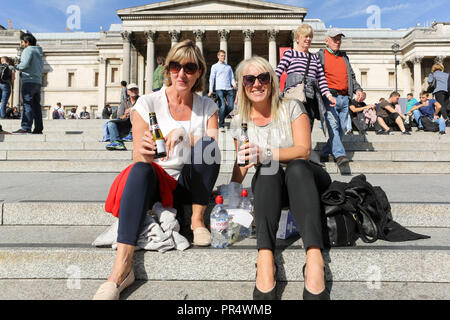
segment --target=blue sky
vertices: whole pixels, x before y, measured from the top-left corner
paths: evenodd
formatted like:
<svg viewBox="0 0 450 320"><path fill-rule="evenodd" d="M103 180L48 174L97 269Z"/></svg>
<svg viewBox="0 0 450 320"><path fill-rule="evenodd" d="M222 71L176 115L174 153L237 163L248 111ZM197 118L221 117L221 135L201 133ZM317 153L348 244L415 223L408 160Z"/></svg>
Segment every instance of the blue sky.
<svg viewBox="0 0 450 320"><path fill-rule="evenodd" d="M312 0L271 0L275 2L308 8L307 18L319 18L328 26L347 28L366 28L368 23L372 25L378 21L370 18L373 13L366 13L369 7L379 8L380 15L379 24L380 28L390 28L394 29L407 28L414 26L429 24L433 21L450 21L450 10L448 10L448 0L390 0L330 0L326 1ZM32 32L65 32L70 14L67 14L67 8L72 5L79 6L81 13L81 23L79 31L92 32L99 31L101 26L105 30L109 29L111 23L121 23L116 14L116 9L148 4L161 1L142 0L16 0L14 1L3 1L0 13L0 24L7 27L9 18L15 29L26 29Z"/></svg>

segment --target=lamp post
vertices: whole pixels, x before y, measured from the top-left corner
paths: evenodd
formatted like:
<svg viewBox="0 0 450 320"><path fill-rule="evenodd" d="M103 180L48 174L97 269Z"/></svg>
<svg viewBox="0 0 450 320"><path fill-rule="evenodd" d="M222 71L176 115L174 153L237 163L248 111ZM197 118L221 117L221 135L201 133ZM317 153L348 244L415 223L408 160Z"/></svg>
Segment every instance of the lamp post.
<svg viewBox="0 0 450 320"><path fill-rule="evenodd" d="M400 50L400 46L398 43L394 43L392 46L392 49L394 53L395 59L395 92L399 91L398 90L398 71L397 73L399 62L397 59L397 55Z"/></svg>

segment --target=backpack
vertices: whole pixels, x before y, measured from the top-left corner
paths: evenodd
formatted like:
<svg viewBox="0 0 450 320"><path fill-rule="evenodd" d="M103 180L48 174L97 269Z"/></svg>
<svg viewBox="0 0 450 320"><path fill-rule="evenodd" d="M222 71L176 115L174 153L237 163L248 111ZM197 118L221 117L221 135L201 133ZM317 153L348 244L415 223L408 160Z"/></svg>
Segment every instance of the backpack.
<svg viewBox="0 0 450 320"><path fill-rule="evenodd" d="M55 119L60 119L60 115L58 109L55 109L52 114L52 118Z"/></svg>
<svg viewBox="0 0 450 320"><path fill-rule="evenodd" d="M439 124L436 122L435 122L427 116L423 116L419 118L422 123L423 128L425 132L438 132L439 130Z"/></svg>
<svg viewBox="0 0 450 320"><path fill-rule="evenodd" d="M9 66L10 65L4 64L0 64L0 82L4 83L12 80L12 72Z"/></svg>

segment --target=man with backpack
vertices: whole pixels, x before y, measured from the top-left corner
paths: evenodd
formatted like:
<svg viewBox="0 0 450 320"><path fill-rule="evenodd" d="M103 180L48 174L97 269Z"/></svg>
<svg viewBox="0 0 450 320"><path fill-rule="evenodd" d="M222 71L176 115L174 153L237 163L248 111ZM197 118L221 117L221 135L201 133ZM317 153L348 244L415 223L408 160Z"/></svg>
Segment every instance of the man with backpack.
<svg viewBox="0 0 450 320"><path fill-rule="evenodd" d="M7 104L11 94L11 84L15 79L15 75L14 68L11 64L11 62L9 58L5 56L1 57L0 72L0 97L1 101L0 112L0 118L4 119L6 116Z"/></svg>
<svg viewBox="0 0 450 320"><path fill-rule="evenodd" d="M418 131L422 130L434 132L439 131L439 134L442 135L446 134L446 124L444 119L438 115L442 107L440 103L433 99L429 99L429 94L425 91L420 94L420 102L416 103L414 107L410 110L409 114L413 113L414 118L418 125Z"/></svg>
<svg viewBox="0 0 450 320"><path fill-rule="evenodd" d="M56 120L59 119L65 119L65 115L64 111L60 102L59 103L58 101L57 106L54 110L52 114L52 119Z"/></svg>
<svg viewBox="0 0 450 320"><path fill-rule="evenodd" d="M21 125L22 128L12 133L19 134L25 134L29 133L38 134L42 134L43 130L43 125L41 103L41 93L43 64L43 52L41 47L37 45L37 41L35 37L28 33L20 35L21 43L23 50L20 64L16 66L16 69L20 71L22 87L22 95L24 110ZM33 132L31 131L33 123L34 120L34 128Z"/></svg>

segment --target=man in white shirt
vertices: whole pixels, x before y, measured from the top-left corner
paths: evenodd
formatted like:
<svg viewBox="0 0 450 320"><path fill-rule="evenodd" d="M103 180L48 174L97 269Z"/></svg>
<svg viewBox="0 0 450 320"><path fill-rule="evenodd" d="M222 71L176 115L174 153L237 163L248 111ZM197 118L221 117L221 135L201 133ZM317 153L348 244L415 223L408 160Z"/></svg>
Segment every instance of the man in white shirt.
<svg viewBox="0 0 450 320"><path fill-rule="evenodd" d="M211 70L209 88L209 92L208 96L211 96L213 94L214 86L215 85L216 92L220 100L219 109L219 128L224 128L225 118L234 110L235 91L233 90L237 90L236 82L234 76L233 70L229 65L225 63L226 55L225 51L220 50L217 55L219 62L213 65Z"/></svg>

